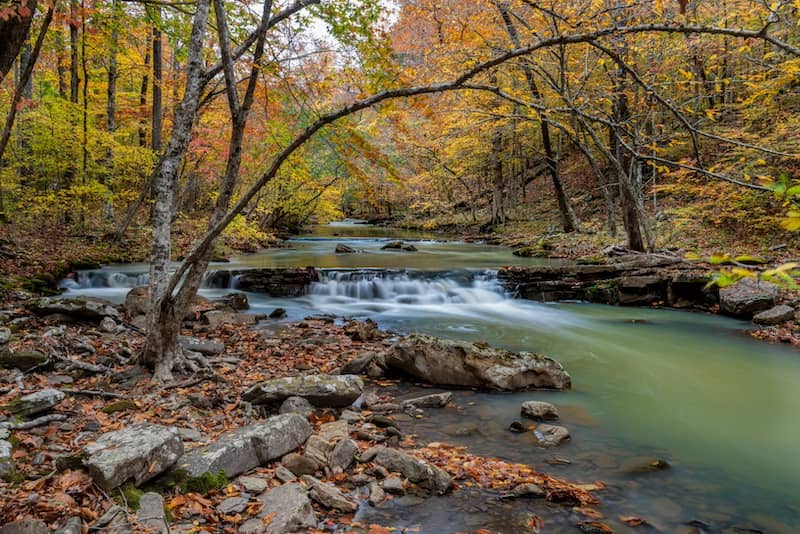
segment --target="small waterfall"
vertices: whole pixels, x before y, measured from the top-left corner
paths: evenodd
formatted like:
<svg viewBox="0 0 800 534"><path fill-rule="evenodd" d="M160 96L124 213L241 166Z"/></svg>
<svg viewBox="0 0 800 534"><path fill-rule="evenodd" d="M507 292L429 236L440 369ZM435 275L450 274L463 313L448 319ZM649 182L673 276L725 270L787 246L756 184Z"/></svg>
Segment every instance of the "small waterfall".
<svg viewBox="0 0 800 534"><path fill-rule="evenodd" d="M147 285L149 278L148 273L132 273L98 270L91 271L83 271L76 273L75 279L69 278L65 279L59 282L59 287L71 289L112 288L130 288L140 286Z"/></svg>
<svg viewBox="0 0 800 534"><path fill-rule="evenodd" d="M363 270L328 270L321 273L322 280L311 285L309 293L312 299L320 300L351 301L374 301L400 304L421 305L438 305L450 303L478 303L499 302L507 298L503 289L498 280L494 271L476 272L465 271L447 272Z"/></svg>

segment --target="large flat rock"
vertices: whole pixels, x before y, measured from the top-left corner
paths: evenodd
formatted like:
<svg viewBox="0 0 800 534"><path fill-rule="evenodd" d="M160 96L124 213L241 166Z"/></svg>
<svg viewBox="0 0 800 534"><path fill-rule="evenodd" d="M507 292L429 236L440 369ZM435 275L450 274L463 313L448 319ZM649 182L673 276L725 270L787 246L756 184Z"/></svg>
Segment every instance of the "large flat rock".
<svg viewBox="0 0 800 534"><path fill-rule="evenodd" d="M744 278L733 285L720 289L720 313L727 315L749 319L759 312L772 308L775 304L780 290L776 285L769 282L755 280L751 278Z"/></svg>
<svg viewBox="0 0 800 534"><path fill-rule="evenodd" d="M229 478L259 466L293 451L305 442L312 433L312 427L305 418L297 414L285 414L272 417L262 422L247 426L222 435L213 443L190 451L180 461L178 467L185 469L190 477L197 477L207 473L217 473L223 470Z"/></svg>
<svg viewBox="0 0 800 534"><path fill-rule="evenodd" d="M65 397L64 393L56 389L48 388L37 392L19 397L4 407L13 415L20 417L28 417L49 411L59 404Z"/></svg>
<svg viewBox="0 0 800 534"><path fill-rule="evenodd" d="M571 387L571 377L558 362L545 356L525 352L517 353L461 341L439 339L431 336L416 334L401 339L388 349L383 359L385 366L390 370L399 371L432 384L453 386L472 387L494 390L511 391L541 388L552 389L566 389Z"/></svg>
<svg viewBox="0 0 800 534"><path fill-rule="evenodd" d="M280 402L290 397L301 397L320 407L343 407L352 404L361 394L363 390L363 381L361 377L354 375L305 375L307 376L287 377L270 380L254 386L244 394L243 400L256 404L264 404Z"/></svg>
<svg viewBox="0 0 800 534"><path fill-rule="evenodd" d="M26 304L29 310L41 316L55 314L59 314L74 320L99 321L106 317L117 319L121 317L112 302L99 298L82 296L73 298L59 298L45 297L31 301Z"/></svg>
<svg viewBox="0 0 800 534"><path fill-rule="evenodd" d="M104 489L109 491L132 479L136 485L155 477L176 463L183 453L183 443L177 429L148 423L131 425L124 429L103 434L94 442L84 447L83 451L86 457L85 463L95 481Z"/></svg>

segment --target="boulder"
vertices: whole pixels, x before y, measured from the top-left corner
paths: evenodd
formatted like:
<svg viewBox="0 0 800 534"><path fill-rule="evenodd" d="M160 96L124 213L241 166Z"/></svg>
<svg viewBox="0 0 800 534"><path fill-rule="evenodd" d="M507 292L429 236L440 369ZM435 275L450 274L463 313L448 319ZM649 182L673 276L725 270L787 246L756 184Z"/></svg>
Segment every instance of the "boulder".
<svg viewBox="0 0 800 534"><path fill-rule="evenodd" d="M324 440L330 442L335 442L341 439L347 438L349 435L349 429L347 421L339 419L341 420L334 421L320 425L318 435Z"/></svg>
<svg viewBox="0 0 800 534"><path fill-rule="evenodd" d="M127 316L131 318L142 315L146 315L149 304L148 287L144 286L132 288L126 295L124 307Z"/></svg>
<svg viewBox="0 0 800 534"><path fill-rule="evenodd" d="M757 314L752 318L754 323L762 325L775 325L794 319L795 310L791 307L787 305L779 305Z"/></svg>
<svg viewBox="0 0 800 534"><path fill-rule="evenodd" d="M0 349L0 367L4 368L15 369L26 371L43 364L47 361L47 357L43 353L36 351L12 351L5 349Z"/></svg>
<svg viewBox="0 0 800 534"><path fill-rule="evenodd" d="M270 313L268 317L271 319L282 319L286 317L287 317L287 313L285 309L283 308L276 308Z"/></svg>
<svg viewBox="0 0 800 534"><path fill-rule="evenodd" d="M449 392L442 393L432 394L405 400L402 401L402 406L416 408L444 408L452 399L453 394Z"/></svg>
<svg viewBox="0 0 800 534"><path fill-rule="evenodd" d="M293 396L302 397L318 407L342 407L350 405L361 395L363 388L363 381L360 377L353 375L307 375L303 376L278 378L255 385L243 395L243 400L256 404L263 404L279 402Z"/></svg>
<svg viewBox="0 0 800 534"><path fill-rule="evenodd" d="M85 463L95 481L108 492L131 479L138 485L157 476L176 463L183 453L183 445L180 435L176 429L164 426L146 423L132 425L119 430L103 434L96 441L84 446Z"/></svg>
<svg viewBox="0 0 800 534"><path fill-rule="evenodd" d="M350 360L342 366L338 374L345 375L356 375L363 374L375 358L375 353L371 352L367 352Z"/></svg>
<svg viewBox="0 0 800 534"><path fill-rule="evenodd" d="M358 504L353 500L344 495L341 491L332 485L323 482L309 475L305 475L300 478L310 489L309 494L310 498L324 506L333 509L346 513L350 513L355 512L358 508Z"/></svg>
<svg viewBox="0 0 800 534"><path fill-rule="evenodd" d="M48 297L33 300L25 304L28 309L39 316L58 314L71 320L80 321L93 321L98 322L107 317L119 320L120 314L111 302L101 298L80 296L73 298L63 299Z"/></svg>
<svg viewBox="0 0 800 534"><path fill-rule="evenodd" d="M227 304L232 308L237 311L248 310L250 307L248 298L245 293L234 292L226 295L222 297L221 301Z"/></svg>
<svg viewBox="0 0 800 534"><path fill-rule="evenodd" d="M540 424L533 430L539 445L547 448L559 446L558 445L571 438L569 432L565 427L561 426L545 424Z"/></svg>
<svg viewBox="0 0 800 534"><path fill-rule="evenodd" d="M0 534L50 534L50 530L42 520L28 518L26 519L22 519L8 523L0 527Z"/></svg>
<svg viewBox="0 0 800 534"><path fill-rule="evenodd" d="M14 472L13 453L13 448L12 444L4 439L0 439L0 479Z"/></svg>
<svg viewBox="0 0 800 534"><path fill-rule="evenodd" d="M330 443L325 439L318 435L312 435L305 444L304 455L312 460L317 464L318 468L327 465L329 455L334 445Z"/></svg>
<svg viewBox="0 0 800 534"><path fill-rule="evenodd" d="M537 420L554 420L559 418L557 407L549 403L540 401L525 401L521 406L520 412L522 416Z"/></svg>
<svg viewBox="0 0 800 534"><path fill-rule="evenodd" d="M751 319L754 314L771 308L775 305L780 289L774 284L749 278L744 278L733 285L720 289L720 313L731 316Z"/></svg>
<svg viewBox="0 0 800 534"><path fill-rule="evenodd" d="M317 461L307 456L296 453L290 453L283 457L281 461L282 466L290 472L294 477L303 475L314 474L319 469L320 465Z"/></svg>
<svg viewBox="0 0 800 534"><path fill-rule="evenodd" d="M415 252L419 250L412 244L405 243L402 241L393 241L384 245L381 249L384 250L400 250L410 252Z"/></svg>
<svg viewBox="0 0 800 534"><path fill-rule="evenodd" d="M27 417L46 412L51 410L65 398L65 394L59 390L50 388L20 397L4 407L8 411L13 415L19 417Z"/></svg>
<svg viewBox="0 0 800 534"><path fill-rule="evenodd" d="M226 476L232 477L276 459L297 448L311 436L312 428L306 419L296 414L285 414L272 417L262 422L240 428L222 435L213 443L192 450L182 458L179 467L186 470L190 477L197 477L207 473L225 472Z"/></svg>
<svg viewBox="0 0 800 534"><path fill-rule="evenodd" d="M296 413L307 418L314 412L314 408L304 397L288 397L281 405L279 409L279 414Z"/></svg>
<svg viewBox="0 0 800 534"><path fill-rule="evenodd" d="M344 330L346 335L354 341L363 342L371 341L377 339L381 334L377 324L371 318L364 321L351 321L346 325Z"/></svg>
<svg viewBox="0 0 800 534"><path fill-rule="evenodd" d="M355 253L358 251L357 250L347 245L341 243L336 245L335 252L337 254L344 254Z"/></svg>
<svg viewBox="0 0 800 534"><path fill-rule="evenodd" d="M99 326L99 330L102 332L112 334L117 332L118 326L116 322L113 318L109 317L104 317L100 322Z"/></svg>
<svg viewBox="0 0 800 534"><path fill-rule="evenodd" d="M449 474L440 468L401 451L381 446L377 446L371 455L365 453L367 458L373 454L376 462L390 471L399 473L412 482L432 492L444 494L451 490L453 486L453 481Z"/></svg>
<svg viewBox="0 0 800 534"><path fill-rule="evenodd" d="M169 530L167 521L164 510L164 499L160 494L153 492L147 492L140 497L139 505L139 509L136 515L138 525L150 532L164 534L169 534Z"/></svg>
<svg viewBox="0 0 800 534"><path fill-rule="evenodd" d="M357 453L359 453L359 448L355 441L349 438L340 440L334 447L329 456L328 464L332 471L334 472L347 470L352 464Z"/></svg>
<svg viewBox="0 0 800 534"><path fill-rule="evenodd" d="M303 296L311 283L320 281L319 274L316 269L310 267L306 268L285 268L244 270L227 272L229 279L224 287L230 287L230 281L235 278L235 284L236 290L267 294L275 298L293 298Z"/></svg>
<svg viewBox="0 0 800 534"><path fill-rule="evenodd" d="M284 484L264 493L258 497L262 504L258 517L263 518L268 516L272 517L266 528L266 532L272 534L284 534L292 532L302 532L317 526L317 518L306 493L305 487L298 483Z"/></svg>
<svg viewBox="0 0 800 534"><path fill-rule="evenodd" d="M571 387L571 378L559 363L548 357L524 352L518 353L460 341L439 339L431 336L416 334L401 339L387 350L384 361L388 369L401 372L433 384L466 387L475 387L492 390L510 391L540 388L555 389L566 389Z"/></svg>
<svg viewBox="0 0 800 534"><path fill-rule="evenodd" d="M248 325L255 325L257 322L255 315L243 314L236 312L231 312L215 310L204 313L203 317L203 322L208 325L210 330L215 330L224 325L232 325L237 326Z"/></svg>

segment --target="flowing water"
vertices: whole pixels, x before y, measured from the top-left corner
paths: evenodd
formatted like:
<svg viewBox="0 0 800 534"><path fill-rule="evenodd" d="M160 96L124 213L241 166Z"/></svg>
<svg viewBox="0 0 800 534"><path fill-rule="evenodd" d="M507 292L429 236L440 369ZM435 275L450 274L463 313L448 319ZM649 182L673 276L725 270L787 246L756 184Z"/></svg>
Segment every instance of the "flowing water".
<svg viewBox="0 0 800 534"><path fill-rule="evenodd" d="M323 268L323 279L299 299L276 299L249 293L252 313L266 313L279 306L290 312L287 320L297 320L313 312L374 319L384 328L469 340L485 340L495 346L546 354L562 362L573 378L573 391L502 394L456 392L458 409L430 410L424 420L404 422L424 441L442 441L465 445L473 452L534 465L544 471L575 481L604 480L610 488L600 493L605 520L621 533L629 529L617 519L620 515L643 517L665 532L781 532L800 532L800 352L787 347L753 341L746 333L748 323L699 313L567 303L547 304L511 299L497 283L495 269L505 264L530 265L542 260L515 258L503 247L437 240L437 236L392 232L353 223L320 228L313 236L291 240L291 247L236 258L229 264L214 264L211 269L311 266ZM419 526L422 532L451 532L482 527L518 533L517 520L532 512L548 517L549 532L573 531L577 517L554 511L535 501L502 503L470 489L447 501L399 499L385 507L360 511L360 519L386 522L386 513L397 526ZM505 428L518 417L522 400L543 399L558 405L562 423L571 430L572 441L554 450L537 449L529 436L509 433ZM63 282L69 293L97 295L120 302L129 288L146 282L145 265L126 265L79 273L78 279ZM381 251L379 247L394 238L413 239L420 252ZM672 465L665 471L642 472L640 468L656 457ZM332 252L339 242L363 252L339 256ZM200 292L210 297L228 293L231 289L205 289ZM569 460L570 464L547 464L555 458ZM407 386L399 394L412 393Z"/></svg>

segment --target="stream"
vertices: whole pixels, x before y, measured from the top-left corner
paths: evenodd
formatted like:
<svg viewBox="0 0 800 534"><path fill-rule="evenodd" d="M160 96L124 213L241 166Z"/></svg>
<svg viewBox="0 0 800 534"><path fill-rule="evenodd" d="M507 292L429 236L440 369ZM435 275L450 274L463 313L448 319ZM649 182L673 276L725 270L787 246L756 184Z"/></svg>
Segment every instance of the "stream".
<svg viewBox="0 0 800 534"><path fill-rule="evenodd" d="M313 266L322 269L323 278L302 297L283 300L249 292L250 313L268 313L278 306L288 310L287 322L320 313L374 320L384 329L487 342L497 347L541 353L559 360L573 377L573 389L566 392L535 392L500 394L455 391L456 409L428 410L424 419L404 423L422 442L439 441L467 446L470 452L533 465L542 471L576 482L606 481L608 488L598 493L605 521L617 532L647 532L647 527L630 528L618 516L640 516L663 532L800 532L800 353L796 349L754 341L746 333L750 323L700 313L569 303L540 303L512 299L497 282L496 269L504 265L533 265L544 260L514 257L508 248L444 240L439 236L383 229L355 223L339 223L318 228L311 236L292 239L289 247L233 258L231 263L213 264L210 269L228 269ZM375 509L364 506L357 520L418 528L421 533L444 533L483 528L503 532L522 532L516 525L533 512L545 518L545 532L578 532L575 523L584 517L540 501L500 502L484 492L464 488L450 497L420 501L405 497ZM545 400L556 405L573 439L557 449L538 449L529 436L507 432L508 425L519 418L519 405L526 400ZM146 283L146 264L109 266L79 273L77 281L63 281L67 295L85 294L122 302L129 288ZM413 242L419 252L383 251L379 247L398 237ZM637 469L656 458L669 461L670 469L646 472ZM362 251L356 254L333 254L339 242ZM231 289L201 289L203 296L222 296ZM412 394L422 388L397 385L397 395Z"/></svg>

